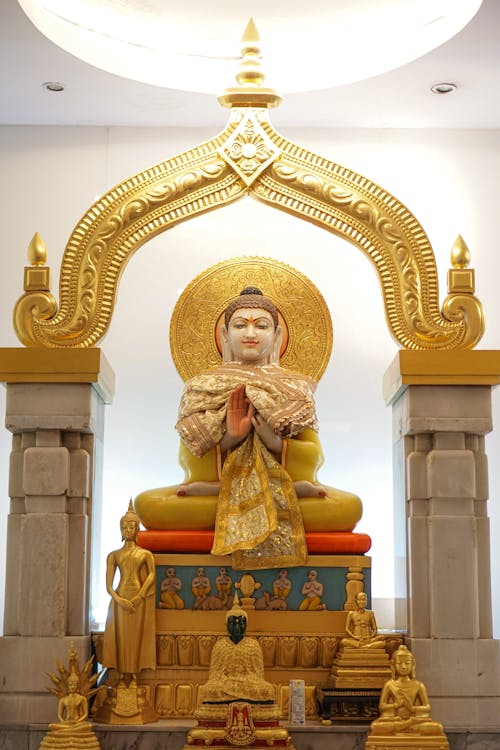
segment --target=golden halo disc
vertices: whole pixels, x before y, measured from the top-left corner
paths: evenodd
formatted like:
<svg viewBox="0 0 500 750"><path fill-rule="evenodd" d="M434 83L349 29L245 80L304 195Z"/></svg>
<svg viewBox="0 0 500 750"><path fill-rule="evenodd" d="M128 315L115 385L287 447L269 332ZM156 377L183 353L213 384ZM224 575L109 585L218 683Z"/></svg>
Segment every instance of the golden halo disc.
<svg viewBox="0 0 500 750"><path fill-rule="evenodd" d="M333 344L333 331L331 317L326 303L318 289L305 275L288 265L274 259L254 256L245 256L224 261L209 268L192 280L182 292L173 310L170 327L170 345L172 357L180 375L184 381L205 370L222 364L219 330L223 322L223 314L230 300L238 296L241 290L248 285L257 286L277 307L284 330L284 341L279 365L305 374L317 381L321 378L330 358Z"/></svg>

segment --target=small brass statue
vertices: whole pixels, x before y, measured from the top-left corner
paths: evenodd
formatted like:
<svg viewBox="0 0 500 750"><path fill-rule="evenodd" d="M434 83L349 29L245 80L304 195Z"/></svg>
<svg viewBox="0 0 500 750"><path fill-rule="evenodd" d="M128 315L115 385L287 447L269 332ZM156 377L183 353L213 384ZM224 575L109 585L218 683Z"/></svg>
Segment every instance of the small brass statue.
<svg viewBox="0 0 500 750"><path fill-rule="evenodd" d="M211 656L208 681L199 688L198 698L199 702L195 717L199 722L198 726L189 731L185 750L194 744L202 742L208 746L216 743L219 750L239 746L264 745L268 747L285 746L293 750L287 730L279 725L280 710L275 701L275 690L273 685L265 680L263 655L258 640L246 635L247 613L240 606L237 593L235 594L232 608L226 614L227 635L218 639L214 646Z"/></svg>
<svg viewBox="0 0 500 750"><path fill-rule="evenodd" d="M389 657L385 650L386 644L384 636L379 634L373 611L366 609L368 599L365 591L356 593L355 599L356 609L348 611L345 625L346 635L341 639L339 650L335 656L332 666L330 682L331 686L337 689L380 689L391 675Z"/></svg>
<svg viewBox="0 0 500 750"><path fill-rule="evenodd" d="M103 654L103 666L115 669L118 673L118 682L108 689L108 696L95 714L97 722L118 724L141 724L157 721L159 717L147 701L146 688L137 686L137 675L144 669L156 669L155 628L155 567L153 554L137 545L136 541L139 528L139 520L130 501L128 512L119 520L124 546L110 553L107 559L106 588L111 597L104 635ZM113 583L117 569L120 574L118 586L114 590Z"/></svg>
<svg viewBox="0 0 500 750"><path fill-rule="evenodd" d="M366 592L362 591L355 595L356 609L348 612L345 629L348 635L341 640L341 646L359 649L385 649L385 640L383 636L379 635L375 618L373 611L366 609L368 600Z"/></svg>
<svg viewBox="0 0 500 750"><path fill-rule="evenodd" d="M96 693L97 689L93 687L98 679L98 674L91 675L93 658L89 660L81 671L79 667L78 655L72 642L69 652L69 670L58 663L59 676L52 674L48 675L56 687L47 688L59 698L58 711L58 722L49 724L49 730L43 739L39 750L67 750L71 748L80 748L84 750L99 750L100 746L91 724L88 720L88 698Z"/></svg>
<svg viewBox="0 0 500 750"><path fill-rule="evenodd" d="M393 677L384 684L379 704L380 716L372 722L366 744L366 750L375 750L383 747L395 750L401 747L414 749L429 748L433 750L448 750L448 742L441 724L431 718L429 701L424 684L415 678L415 660L413 654L403 644L392 656L392 665Z"/></svg>
<svg viewBox="0 0 500 750"><path fill-rule="evenodd" d="M240 607L236 594L232 609L227 612L226 623L228 635L219 639L212 650L208 682L199 687L199 703L217 704L240 700L252 703L271 704L275 702L275 693L273 685L264 680L264 663L261 648L256 639L246 636L247 612Z"/></svg>

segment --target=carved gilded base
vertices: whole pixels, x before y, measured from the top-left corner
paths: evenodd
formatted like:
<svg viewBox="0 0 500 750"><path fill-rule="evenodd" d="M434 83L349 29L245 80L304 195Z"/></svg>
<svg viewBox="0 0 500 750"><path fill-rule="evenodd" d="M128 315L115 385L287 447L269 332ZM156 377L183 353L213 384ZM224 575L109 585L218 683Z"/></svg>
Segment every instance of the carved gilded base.
<svg viewBox="0 0 500 750"><path fill-rule="evenodd" d="M381 689L386 681L392 676L389 657L385 650L344 649L333 661L330 678L330 685L335 688L376 688Z"/></svg>
<svg viewBox="0 0 500 750"><path fill-rule="evenodd" d="M95 713L95 721L99 723L121 725L139 725L151 723L158 721L159 716L149 703L147 686L140 685L137 687L107 686L104 700Z"/></svg>
<svg viewBox="0 0 500 750"><path fill-rule="evenodd" d="M349 722L359 723L372 721L380 715L378 708L381 690L373 688L363 689L339 689L327 687L317 689L317 698L319 709L323 724L331 724L336 721L344 723Z"/></svg>
<svg viewBox="0 0 500 750"><path fill-rule="evenodd" d="M346 612L252 612L247 633L257 638L262 649L265 669L265 679L275 686L276 701L282 719L288 717L290 679L303 679L305 683L305 707L307 720L318 719L316 689L331 684L331 668L345 625ZM160 718L193 717L197 706L198 687L207 681L212 648L216 641L225 631L220 612L200 613L186 611L172 613L171 630L157 633L157 669L144 671L138 675L138 684L146 689L148 700ZM402 637L398 633L386 637L386 651L390 654L402 643ZM102 633L94 633L92 639L98 662L102 654ZM107 684L113 684L117 677L111 670ZM174 624L182 629L173 629Z"/></svg>
<svg viewBox="0 0 500 750"><path fill-rule="evenodd" d="M49 731L44 737L40 745L40 750L100 750L100 745L90 723L81 724L72 726L54 725L49 725Z"/></svg>
<svg viewBox="0 0 500 750"><path fill-rule="evenodd" d="M449 744L445 734L429 736L408 733L404 733L391 735L378 735L368 734L366 741L365 750L449 750Z"/></svg>
<svg viewBox="0 0 500 750"><path fill-rule="evenodd" d="M252 704L242 701L237 701L227 704L206 704L199 707L195 714L199 724L188 732L186 749L195 746L208 746L215 745L219 748L239 746L240 747L285 747L292 748L291 739L287 730L279 725L279 709L277 705L260 705Z"/></svg>

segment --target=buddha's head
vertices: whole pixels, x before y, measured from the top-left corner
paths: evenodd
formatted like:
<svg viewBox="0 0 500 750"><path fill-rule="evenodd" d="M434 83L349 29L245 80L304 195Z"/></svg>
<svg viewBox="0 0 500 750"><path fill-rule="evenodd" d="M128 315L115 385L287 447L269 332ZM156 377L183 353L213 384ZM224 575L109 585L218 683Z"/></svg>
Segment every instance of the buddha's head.
<svg viewBox="0 0 500 750"><path fill-rule="evenodd" d="M68 678L67 683L68 692L72 694L76 693L78 690L79 683L79 679L77 675L75 673L71 673Z"/></svg>
<svg viewBox="0 0 500 750"><path fill-rule="evenodd" d="M246 611L240 606L237 593L235 592L232 608L226 613L226 625L229 637L232 642L236 644L243 639L246 631L248 617Z"/></svg>
<svg viewBox="0 0 500 750"><path fill-rule="evenodd" d="M414 679L415 675L415 660L413 654L405 645L401 645L393 655L391 662L393 674L396 678L401 676L405 677L408 676Z"/></svg>
<svg viewBox="0 0 500 750"><path fill-rule="evenodd" d="M131 541L136 539L139 528L140 520L133 508L132 500L130 500L128 509L125 515L120 520L120 526L122 537L122 541Z"/></svg>
<svg viewBox="0 0 500 750"><path fill-rule="evenodd" d="M238 297L232 300L227 306L224 317L225 323L221 329L221 333L224 362L232 361L240 363L259 365L279 363L279 351L282 339L282 330L279 324L278 312L273 302L263 295L262 291L258 288L249 286L244 288Z"/></svg>
<svg viewBox="0 0 500 750"><path fill-rule="evenodd" d="M367 606L368 601L368 597L364 591L360 591L362 592L357 593L355 597L355 601L358 609L360 610L364 610Z"/></svg>

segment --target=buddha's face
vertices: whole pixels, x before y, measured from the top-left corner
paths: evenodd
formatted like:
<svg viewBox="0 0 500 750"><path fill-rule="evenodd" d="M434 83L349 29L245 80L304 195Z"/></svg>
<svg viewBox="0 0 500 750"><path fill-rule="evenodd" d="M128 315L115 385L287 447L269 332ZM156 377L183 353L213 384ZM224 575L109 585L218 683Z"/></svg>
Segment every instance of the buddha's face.
<svg viewBox="0 0 500 750"><path fill-rule="evenodd" d="M407 652L398 652L395 656L394 664L396 674L402 676L406 676L411 675L412 671L413 663L413 658L411 653Z"/></svg>
<svg viewBox="0 0 500 750"><path fill-rule="evenodd" d="M229 322L227 329L228 342L232 353L233 360L237 362L261 365L269 363L273 351L275 339L275 326L271 315L268 311L261 308L239 308L233 314Z"/></svg>
<svg viewBox="0 0 500 750"><path fill-rule="evenodd" d="M246 617L242 616L236 616L232 615L228 617L227 624L228 633L230 638L235 644L242 640L245 634L246 630L247 622Z"/></svg>
<svg viewBox="0 0 500 750"><path fill-rule="evenodd" d="M70 676L68 679L67 685L68 689L68 692L72 694L76 693L78 688L78 678L74 676Z"/></svg>
<svg viewBox="0 0 500 750"><path fill-rule="evenodd" d="M123 518L120 525L121 526L122 538L126 541L134 540L136 538L138 530L138 526L137 522L133 519L127 518Z"/></svg>
<svg viewBox="0 0 500 750"><path fill-rule="evenodd" d="M356 602L359 609L365 609L368 601L367 596L363 591L356 596Z"/></svg>

